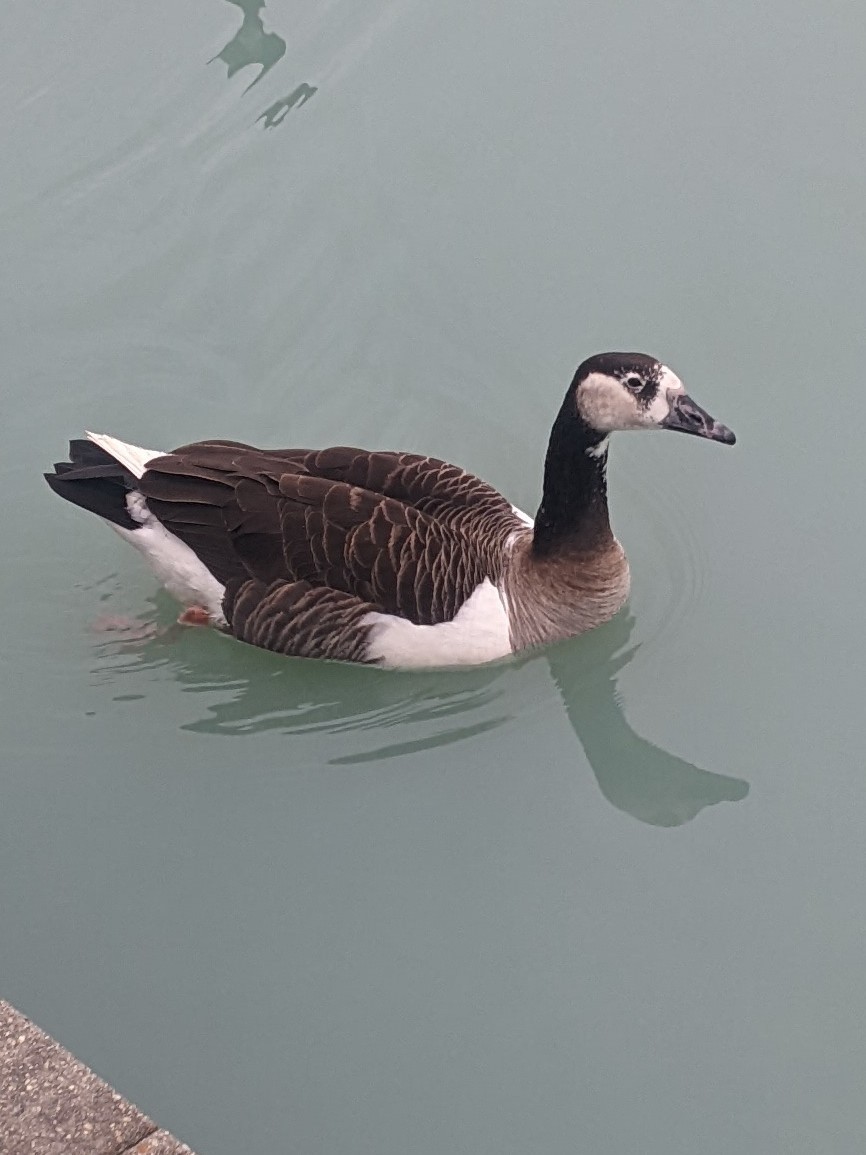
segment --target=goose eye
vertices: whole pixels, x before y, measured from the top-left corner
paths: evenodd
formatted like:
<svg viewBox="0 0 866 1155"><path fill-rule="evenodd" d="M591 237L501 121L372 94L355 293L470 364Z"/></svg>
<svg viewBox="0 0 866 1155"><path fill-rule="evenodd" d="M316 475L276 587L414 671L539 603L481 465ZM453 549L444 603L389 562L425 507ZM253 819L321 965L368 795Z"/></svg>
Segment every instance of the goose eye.
<svg viewBox="0 0 866 1155"><path fill-rule="evenodd" d="M625 385L631 390L637 392L641 390L643 386L643 382L642 379L636 376L630 376L625 381Z"/></svg>

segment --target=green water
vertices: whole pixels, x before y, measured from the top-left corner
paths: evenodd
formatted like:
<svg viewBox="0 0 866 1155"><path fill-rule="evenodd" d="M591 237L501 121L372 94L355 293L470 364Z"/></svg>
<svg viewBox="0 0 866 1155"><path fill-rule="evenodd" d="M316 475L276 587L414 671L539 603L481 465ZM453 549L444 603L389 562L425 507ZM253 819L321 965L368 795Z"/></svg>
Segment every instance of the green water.
<svg viewBox="0 0 866 1155"><path fill-rule="evenodd" d="M5 0L0 48L0 492L0 744L0 987L5 995L203 1155L266 1151L310 1155L859 1155L866 1147L866 898L862 420L866 246L865 8L848 3L467 3L157 0L144 4ZM577 361L607 347L649 350L671 364L697 400L739 434L734 450L681 437L620 435L611 449L611 512L634 573L629 611L594 634L492 669L410 675L281 660L198 630L171 630L174 608L114 534L52 495L39 476L85 426L158 448L220 435L267 445L348 443L429 451L465 464L534 511L548 429ZM92 628L106 614L166 629L141 641Z"/></svg>

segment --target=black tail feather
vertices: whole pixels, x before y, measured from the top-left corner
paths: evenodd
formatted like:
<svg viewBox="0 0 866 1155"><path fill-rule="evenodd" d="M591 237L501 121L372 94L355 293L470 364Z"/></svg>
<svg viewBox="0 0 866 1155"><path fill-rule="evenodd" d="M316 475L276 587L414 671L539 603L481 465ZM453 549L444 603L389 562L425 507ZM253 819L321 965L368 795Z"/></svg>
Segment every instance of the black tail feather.
<svg viewBox="0 0 866 1155"><path fill-rule="evenodd" d="M126 495L134 487L135 479L101 447L89 441L77 439L69 442L70 461L54 463L54 473L43 474L49 486L61 497L126 529L136 529L141 527L129 514L126 503Z"/></svg>

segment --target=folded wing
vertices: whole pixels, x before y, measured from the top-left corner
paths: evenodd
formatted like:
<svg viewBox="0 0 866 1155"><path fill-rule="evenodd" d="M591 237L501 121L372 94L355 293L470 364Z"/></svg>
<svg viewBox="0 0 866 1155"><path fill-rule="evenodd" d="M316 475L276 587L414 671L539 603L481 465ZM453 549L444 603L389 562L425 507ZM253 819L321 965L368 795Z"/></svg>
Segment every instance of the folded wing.
<svg viewBox="0 0 866 1155"><path fill-rule="evenodd" d="M218 580L235 592L245 584L244 615L250 621L252 591L271 589L270 600L284 615L303 593L304 606L348 610L349 604L310 591L333 590L357 600L352 606L400 615L417 624L432 625L451 620L484 577L497 581L505 542L512 533L527 531L504 497L480 479L440 460L413 454L371 452L349 448L262 451L236 442L212 441L188 445L150 462L138 485L154 515L173 533L192 548ZM294 595L274 596L275 583L304 583Z"/></svg>

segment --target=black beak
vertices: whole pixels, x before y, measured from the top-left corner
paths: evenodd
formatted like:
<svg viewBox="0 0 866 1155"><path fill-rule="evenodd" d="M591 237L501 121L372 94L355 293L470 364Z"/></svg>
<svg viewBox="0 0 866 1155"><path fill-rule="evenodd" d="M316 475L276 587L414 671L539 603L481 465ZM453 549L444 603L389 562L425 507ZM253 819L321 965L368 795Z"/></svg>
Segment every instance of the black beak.
<svg viewBox="0 0 866 1155"><path fill-rule="evenodd" d="M685 393L678 395L673 399L669 413L659 424L663 428L690 434L731 445L736 441L735 434L727 427L714 419Z"/></svg>

